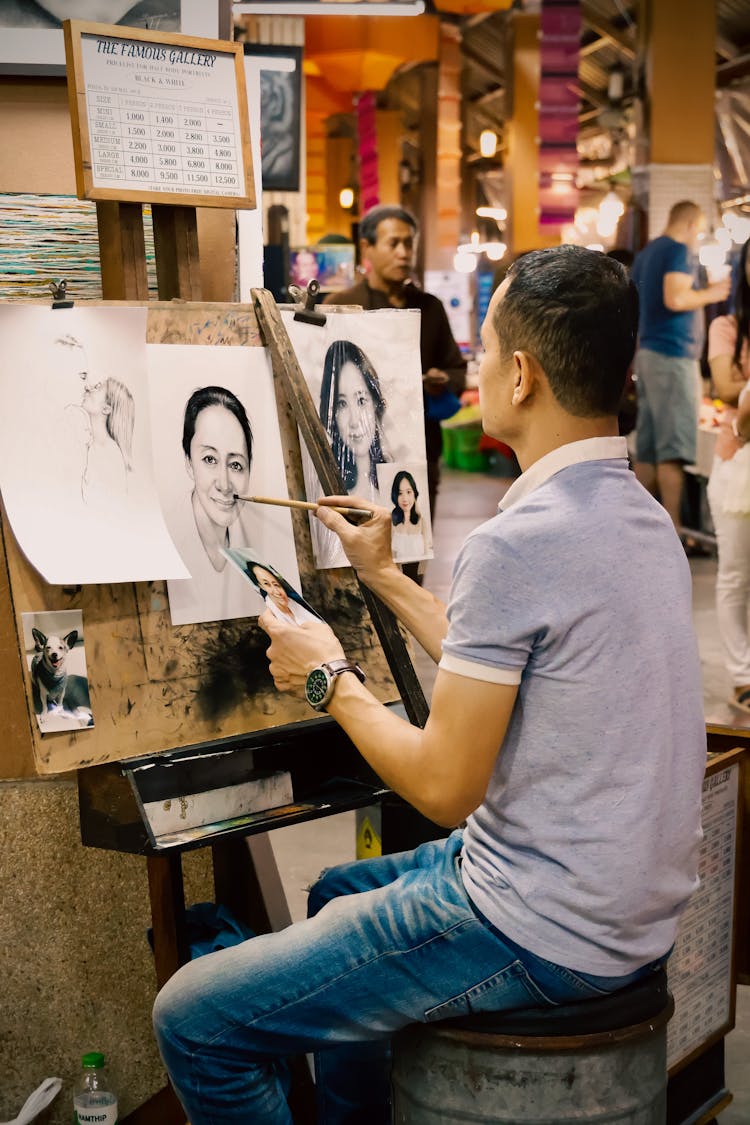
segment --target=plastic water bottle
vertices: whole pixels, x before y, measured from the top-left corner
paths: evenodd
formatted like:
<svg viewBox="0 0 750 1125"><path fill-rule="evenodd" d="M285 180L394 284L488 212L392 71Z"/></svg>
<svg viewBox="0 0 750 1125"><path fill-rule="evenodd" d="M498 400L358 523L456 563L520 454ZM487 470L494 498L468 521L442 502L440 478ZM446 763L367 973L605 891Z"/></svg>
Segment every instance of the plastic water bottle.
<svg viewBox="0 0 750 1125"><path fill-rule="evenodd" d="M82 1056L82 1071L74 1090L74 1125L117 1125L118 1115L117 1095L111 1089L105 1066L105 1058L101 1052L90 1052Z"/></svg>

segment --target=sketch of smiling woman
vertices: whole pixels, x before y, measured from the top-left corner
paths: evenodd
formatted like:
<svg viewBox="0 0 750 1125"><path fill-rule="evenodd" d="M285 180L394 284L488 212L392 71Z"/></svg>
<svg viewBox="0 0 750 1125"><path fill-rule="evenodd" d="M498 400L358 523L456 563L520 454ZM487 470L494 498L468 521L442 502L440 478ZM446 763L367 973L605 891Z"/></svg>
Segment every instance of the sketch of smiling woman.
<svg viewBox="0 0 750 1125"><path fill-rule="evenodd" d="M204 551L215 572L222 572L228 562L220 550L224 547L248 544L247 535L241 521L244 502L235 498L235 494L247 493L249 484L253 441L250 423L243 405L231 391L223 387L209 386L196 390L190 397L185 408L182 443L187 472L193 483L191 506L197 532Z"/></svg>

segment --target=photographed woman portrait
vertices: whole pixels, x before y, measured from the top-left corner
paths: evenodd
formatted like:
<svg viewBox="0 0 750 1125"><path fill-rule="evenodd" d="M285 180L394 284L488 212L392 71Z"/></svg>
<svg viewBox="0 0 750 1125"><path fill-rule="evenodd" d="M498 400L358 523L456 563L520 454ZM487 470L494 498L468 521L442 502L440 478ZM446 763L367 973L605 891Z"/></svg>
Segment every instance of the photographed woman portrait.
<svg viewBox="0 0 750 1125"><path fill-rule="evenodd" d="M392 513L392 549L393 557L396 562L421 560L431 548L428 538L426 523L419 511L417 504L419 493L416 482L411 473L405 470L401 470L394 475L391 491Z"/></svg>
<svg viewBox="0 0 750 1125"><path fill-rule="evenodd" d="M716 583L716 602L717 624L725 652L726 666L732 682L733 692L730 703L750 714L750 633L748 623L750 607L750 452L748 418L750 408L750 239L742 247L733 304L734 315L716 317L709 326L708 357L714 391L724 403L707 492L717 542L718 560Z"/></svg>
<svg viewBox="0 0 750 1125"><path fill-rule="evenodd" d="M87 372L85 376L81 405L87 417L89 433L85 463L82 478L82 497L87 504L108 503L115 497L123 499L127 496L128 478L133 470L132 449L135 415L133 396L128 388L120 381L111 377L98 381Z"/></svg>
<svg viewBox="0 0 750 1125"><path fill-rule="evenodd" d="M280 619L292 624L302 624L307 621L320 621L320 617L308 609L299 595L282 576L270 567L247 560L245 564L248 575L259 591L271 612Z"/></svg>
<svg viewBox="0 0 750 1125"><path fill-rule="evenodd" d="M349 340L337 340L330 345L325 356L319 414L331 442L333 452L347 490L365 498L379 499L376 465L392 460L384 446L381 427L386 404L376 372L363 350Z"/></svg>
<svg viewBox="0 0 750 1125"><path fill-rule="evenodd" d="M222 573L228 563L221 551L223 547L247 545L248 539L241 517L244 501L235 498L235 494L246 494L249 486L253 441L250 423L244 406L231 390L216 386L209 386L193 391L185 407L182 437L182 445L187 473L193 485L190 500L195 529L206 557L215 573Z"/></svg>

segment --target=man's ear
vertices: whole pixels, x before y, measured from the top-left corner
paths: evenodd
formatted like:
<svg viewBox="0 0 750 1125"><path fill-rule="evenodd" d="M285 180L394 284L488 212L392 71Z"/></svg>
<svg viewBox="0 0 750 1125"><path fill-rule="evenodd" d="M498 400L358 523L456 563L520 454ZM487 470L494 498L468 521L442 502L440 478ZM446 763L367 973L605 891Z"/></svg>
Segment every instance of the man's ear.
<svg viewBox="0 0 750 1125"><path fill-rule="evenodd" d="M359 243L360 261L365 262L363 261L369 260L369 253L372 244L365 238L360 238Z"/></svg>
<svg viewBox="0 0 750 1125"><path fill-rule="evenodd" d="M515 405L520 405L529 398L534 391L537 379L538 365L534 357L524 351L518 350L513 353L513 366L514 370L511 403Z"/></svg>

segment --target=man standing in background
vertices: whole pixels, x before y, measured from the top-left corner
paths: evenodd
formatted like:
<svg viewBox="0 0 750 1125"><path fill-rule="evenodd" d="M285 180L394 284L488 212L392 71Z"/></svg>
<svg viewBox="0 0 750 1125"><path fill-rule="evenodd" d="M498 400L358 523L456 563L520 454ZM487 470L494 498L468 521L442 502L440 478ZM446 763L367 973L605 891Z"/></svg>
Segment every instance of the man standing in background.
<svg viewBox="0 0 750 1125"><path fill-rule="evenodd" d="M640 297L639 346L635 361L638 401L635 471L640 482L652 493L657 494L679 533L681 524L680 512L685 465L695 462L700 374L698 358L703 336L697 323L696 311L727 298L730 280L718 282L701 289L695 288L698 244L707 224L702 209L692 201L682 201L672 206L664 233L649 243L636 257L632 275Z"/></svg>
<svg viewBox="0 0 750 1125"><path fill-rule="evenodd" d="M324 300L324 304L359 305L368 310L388 308L415 308L421 311L420 347L425 401L425 428L429 499L433 519L439 482L439 463L442 450L442 434L439 421L430 415L430 403L439 410L439 400L449 392L459 396L465 387L466 363L454 339L444 307L438 298L421 290L411 281L418 228L416 220L410 212L396 205L378 205L364 214L359 225L361 261L369 264L370 270L365 279L349 289L330 293Z"/></svg>

